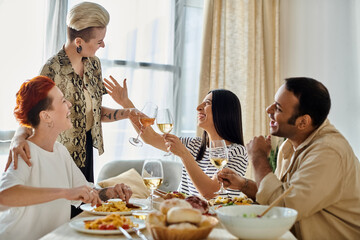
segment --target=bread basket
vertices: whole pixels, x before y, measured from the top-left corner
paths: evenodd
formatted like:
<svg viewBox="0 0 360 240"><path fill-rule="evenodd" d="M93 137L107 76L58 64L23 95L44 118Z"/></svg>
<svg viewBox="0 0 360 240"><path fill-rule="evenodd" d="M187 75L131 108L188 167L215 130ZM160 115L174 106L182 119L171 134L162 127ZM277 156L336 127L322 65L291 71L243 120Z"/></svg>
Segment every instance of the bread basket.
<svg viewBox="0 0 360 240"><path fill-rule="evenodd" d="M206 224L204 224L196 229L172 229L167 227L154 225L147 223L147 228L148 230L151 234L154 240L193 240L204 239L209 235L213 228L217 225L218 221L218 219L214 217L208 216L202 216L207 219L205 220Z"/></svg>

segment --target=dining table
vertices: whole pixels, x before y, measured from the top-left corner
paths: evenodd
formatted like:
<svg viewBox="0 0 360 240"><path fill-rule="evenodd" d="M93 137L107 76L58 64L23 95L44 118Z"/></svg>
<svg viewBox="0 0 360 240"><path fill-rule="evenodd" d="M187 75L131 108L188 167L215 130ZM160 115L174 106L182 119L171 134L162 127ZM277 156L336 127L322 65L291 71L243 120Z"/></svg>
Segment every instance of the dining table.
<svg viewBox="0 0 360 240"><path fill-rule="evenodd" d="M80 232L72 228L69 223L65 223L57 228L51 232L42 237L41 240L79 240L102 239L127 239L122 233L111 235L102 235L87 233ZM219 222L210 233L206 239L213 240L233 240L238 238L234 236L225 229L220 222ZM72 222L81 218L92 217L100 217L84 211L71 220ZM279 240L296 240L295 236L289 231L288 231L280 237ZM132 199L132 203L136 204L137 203L144 205L148 205L148 200L144 199ZM149 231L145 228L140 230L149 240L153 240L153 239ZM140 239L134 231L129 234L135 239Z"/></svg>

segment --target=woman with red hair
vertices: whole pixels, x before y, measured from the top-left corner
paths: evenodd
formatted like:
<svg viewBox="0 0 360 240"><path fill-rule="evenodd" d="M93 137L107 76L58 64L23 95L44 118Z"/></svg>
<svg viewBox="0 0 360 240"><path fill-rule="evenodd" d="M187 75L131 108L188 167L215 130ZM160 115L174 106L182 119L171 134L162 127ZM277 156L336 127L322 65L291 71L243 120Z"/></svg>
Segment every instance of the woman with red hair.
<svg viewBox="0 0 360 240"><path fill-rule="evenodd" d="M67 149L56 140L60 133L72 127L71 119L69 119L71 103L65 99L61 91L49 77L39 76L23 83L16 95L16 106L14 112L15 117L21 125L33 128L33 134L27 140L33 165L29 168L24 161L19 161L17 170L14 169L14 162L2 176L0 180L0 204L8 209L2 213L0 220L0 239L37 239L70 220L70 204L78 206L81 202L97 204L110 198L119 197L128 202L132 192L125 184L119 184L114 187L97 190L92 188L72 159Z"/></svg>

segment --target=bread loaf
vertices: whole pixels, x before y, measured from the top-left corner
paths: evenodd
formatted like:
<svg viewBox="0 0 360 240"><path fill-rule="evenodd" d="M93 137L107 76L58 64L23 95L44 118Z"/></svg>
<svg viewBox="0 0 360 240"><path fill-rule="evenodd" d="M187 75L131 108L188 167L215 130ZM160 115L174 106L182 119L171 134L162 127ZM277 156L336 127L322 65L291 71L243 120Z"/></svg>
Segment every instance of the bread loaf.
<svg viewBox="0 0 360 240"><path fill-rule="evenodd" d="M166 226L166 216L159 212L152 212L150 213L149 213L147 218L147 222L152 225L162 226Z"/></svg>
<svg viewBox="0 0 360 240"><path fill-rule="evenodd" d="M192 208L192 205L186 201L182 199L174 198L173 199L169 199L164 201L160 204L160 211L164 214L166 215L169 210L170 209L174 207L191 208Z"/></svg>
<svg viewBox="0 0 360 240"><path fill-rule="evenodd" d="M202 215L200 211L196 209L191 208L173 207L167 213L167 220L168 224L179 223L186 222L196 224L196 225L199 224L202 218Z"/></svg>

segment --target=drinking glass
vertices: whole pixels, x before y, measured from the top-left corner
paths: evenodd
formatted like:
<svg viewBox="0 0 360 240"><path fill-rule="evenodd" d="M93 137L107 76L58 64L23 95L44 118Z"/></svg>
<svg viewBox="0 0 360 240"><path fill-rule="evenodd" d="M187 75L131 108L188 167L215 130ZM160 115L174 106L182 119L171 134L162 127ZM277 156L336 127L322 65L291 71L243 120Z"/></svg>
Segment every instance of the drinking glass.
<svg viewBox="0 0 360 240"><path fill-rule="evenodd" d="M228 151L226 146L226 142L223 140L214 140L210 142L209 155L210 161L218 170L219 171L227 164L228 160ZM228 192L224 189L222 181L221 183L220 181L220 187L219 191L215 192L215 194L224 194Z"/></svg>
<svg viewBox="0 0 360 240"><path fill-rule="evenodd" d="M147 102L144 106L141 111L144 114L139 117L139 121L142 126L147 127L154 124L155 118L156 117L158 108L156 104L149 102ZM134 137L129 138L129 142L133 145L139 147L141 147L143 144L141 140L139 138L140 132L135 139Z"/></svg>
<svg viewBox="0 0 360 240"><path fill-rule="evenodd" d="M158 112L156 119L157 125L160 131L165 134L170 133L173 128L173 119L169 109L167 108L163 109L160 109ZM171 154L170 150L169 152L165 153L164 156L170 156Z"/></svg>
<svg viewBox="0 0 360 240"><path fill-rule="evenodd" d="M158 188L161 184L163 180L163 168L162 164L160 160L156 160L150 159L152 160L145 160L142 170L142 176L144 183L149 190L150 188L150 204L149 211L153 210L153 202L154 190Z"/></svg>

